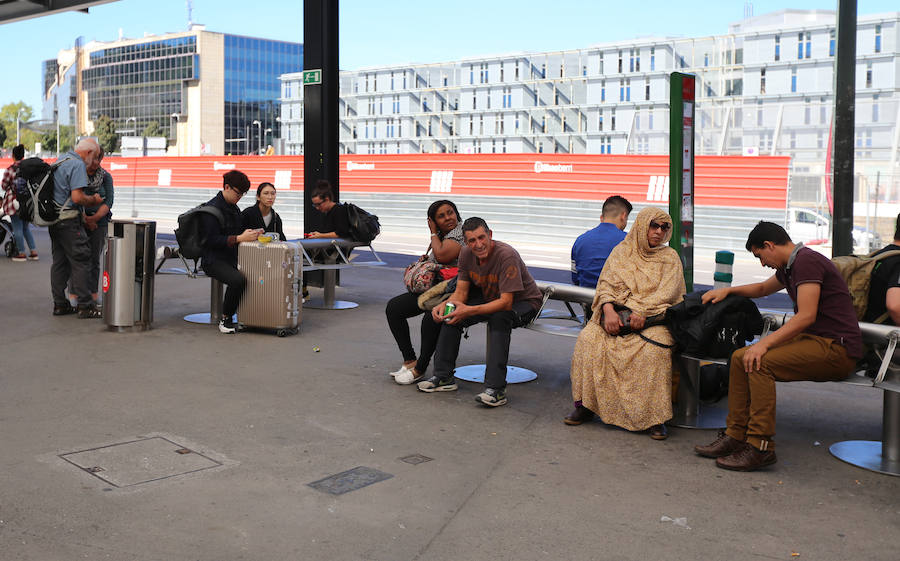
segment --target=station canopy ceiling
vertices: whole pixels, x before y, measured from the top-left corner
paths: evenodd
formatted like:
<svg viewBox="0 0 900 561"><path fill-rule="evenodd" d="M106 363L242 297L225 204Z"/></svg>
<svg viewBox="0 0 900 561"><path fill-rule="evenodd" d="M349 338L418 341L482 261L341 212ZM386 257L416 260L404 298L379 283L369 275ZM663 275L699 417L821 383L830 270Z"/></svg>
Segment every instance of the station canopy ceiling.
<svg viewBox="0 0 900 561"><path fill-rule="evenodd" d="M89 7L112 2L118 0L0 0L0 24L23 20L61 12L77 10L87 12Z"/></svg>

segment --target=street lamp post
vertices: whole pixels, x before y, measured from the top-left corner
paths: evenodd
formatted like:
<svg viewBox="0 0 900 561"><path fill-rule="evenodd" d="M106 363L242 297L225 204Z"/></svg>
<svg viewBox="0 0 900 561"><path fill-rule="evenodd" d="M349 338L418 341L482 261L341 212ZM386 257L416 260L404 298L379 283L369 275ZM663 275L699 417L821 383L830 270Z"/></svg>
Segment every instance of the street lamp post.
<svg viewBox="0 0 900 561"><path fill-rule="evenodd" d="M177 125L182 114L176 112L171 114L171 118L174 122L174 126L171 127L171 135L174 138L176 150L178 145L177 132Z"/></svg>
<svg viewBox="0 0 900 561"><path fill-rule="evenodd" d="M20 107L17 111L16 116L16 145L20 145L20 118L21 114L24 109Z"/></svg>
<svg viewBox="0 0 900 561"><path fill-rule="evenodd" d="M261 122L258 120L253 120L251 125L255 125L258 129L258 145L257 154L258 152L260 147L261 139L260 141L261 133Z"/></svg>
<svg viewBox="0 0 900 561"><path fill-rule="evenodd" d="M269 128L266 128L264 132L264 136L266 140L267 146L268 148L268 141L267 143L269 133L273 132L273 129ZM260 149L261 151L261 146Z"/></svg>
<svg viewBox="0 0 900 561"><path fill-rule="evenodd" d="M134 129L131 129L133 134L132 135L132 136L136 136L136 117L131 116L133 117L130 117L126 118L125 123L125 129L128 130L128 122L130 121L134 121Z"/></svg>

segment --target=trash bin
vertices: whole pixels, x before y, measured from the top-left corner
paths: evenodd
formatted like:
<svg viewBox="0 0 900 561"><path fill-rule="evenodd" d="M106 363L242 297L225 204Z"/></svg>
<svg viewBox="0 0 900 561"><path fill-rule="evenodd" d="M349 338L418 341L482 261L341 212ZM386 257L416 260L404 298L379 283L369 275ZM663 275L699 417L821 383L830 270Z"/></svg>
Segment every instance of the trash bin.
<svg viewBox="0 0 900 561"><path fill-rule="evenodd" d="M155 231L156 225L154 221L130 219L126 220L115 219L108 224L107 253L102 281L103 301L103 316L109 330L117 331L150 329L153 313L154 297Z"/></svg>

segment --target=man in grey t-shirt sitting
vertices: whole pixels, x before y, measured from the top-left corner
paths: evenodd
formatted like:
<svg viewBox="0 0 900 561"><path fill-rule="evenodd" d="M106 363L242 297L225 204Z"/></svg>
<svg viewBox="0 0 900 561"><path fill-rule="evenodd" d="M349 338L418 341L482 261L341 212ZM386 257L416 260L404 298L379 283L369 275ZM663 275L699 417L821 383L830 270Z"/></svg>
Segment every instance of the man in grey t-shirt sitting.
<svg viewBox="0 0 900 561"><path fill-rule="evenodd" d="M48 228L50 234L52 254L51 277L51 292L54 304L53 315L66 315L76 312L67 299L65 291L71 277L72 290L77 297L79 318L101 318L101 310L93 303L92 294L97 288L89 286L91 251L87 235L82 222L81 206L98 206L104 202L100 194L86 195L83 190L89 183L85 166L94 166L100 153L100 147L93 138L85 138L78 142L73 150L60 157L61 162L54 172L54 200L61 208L59 220Z"/></svg>
<svg viewBox="0 0 900 561"><path fill-rule="evenodd" d="M482 322L487 322L490 339L490 345L487 351L485 373L486 390L477 396L475 400L487 406L496 407L507 403L505 388L511 329L528 324L541 305L542 295L530 273L516 250L507 244L492 239L492 233L485 221L477 216L464 221L462 228L465 244L459 255L457 285L456 290L446 303L436 306L432 312L432 320L445 323L438 338L434 362L434 376L418 383L418 389L424 392L453 391L457 389L454 374L463 328ZM452 304L456 308L444 316L445 304Z"/></svg>

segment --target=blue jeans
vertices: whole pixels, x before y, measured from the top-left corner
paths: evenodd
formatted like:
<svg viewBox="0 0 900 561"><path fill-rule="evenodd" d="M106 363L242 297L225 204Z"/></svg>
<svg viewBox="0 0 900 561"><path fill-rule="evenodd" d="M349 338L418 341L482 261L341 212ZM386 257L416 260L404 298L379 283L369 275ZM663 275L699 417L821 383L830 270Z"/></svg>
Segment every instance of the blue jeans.
<svg viewBox="0 0 900 561"><path fill-rule="evenodd" d="M25 243L27 239L29 249L33 252L36 252L36 245L30 229L30 224L21 220L17 214L11 216L11 220L15 242L18 250L18 254L25 254Z"/></svg>

